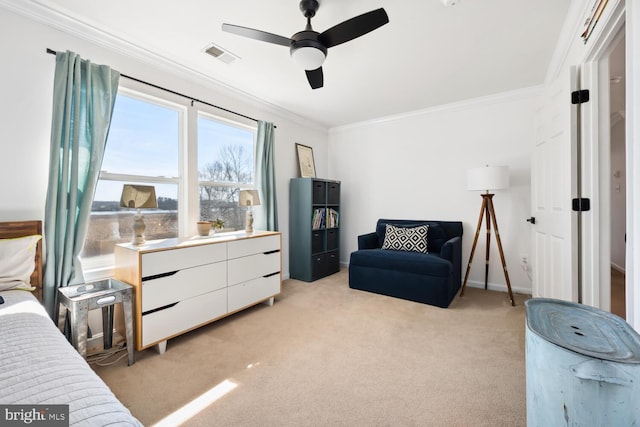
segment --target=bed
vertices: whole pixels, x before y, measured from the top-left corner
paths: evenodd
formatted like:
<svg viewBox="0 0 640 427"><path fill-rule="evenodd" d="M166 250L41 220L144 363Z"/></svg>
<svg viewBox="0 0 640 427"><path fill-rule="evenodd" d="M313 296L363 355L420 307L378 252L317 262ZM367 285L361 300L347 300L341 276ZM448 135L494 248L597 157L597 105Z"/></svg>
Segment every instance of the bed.
<svg viewBox="0 0 640 427"><path fill-rule="evenodd" d="M43 405L69 404L69 426L102 426L106 425L137 426L142 425L118 399L70 344L54 324L39 300L42 294L42 241L36 237L42 233L41 221L21 221L17 222L0 222L0 290L0 296L5 300L0 305L0 404ZM25 247L32 262L29 266L34 272L24 280L17 279L15 265L19 265L24 272ZM4 418L0 415L0 425ZM24 246L16 249L17 244Z"/></svg>

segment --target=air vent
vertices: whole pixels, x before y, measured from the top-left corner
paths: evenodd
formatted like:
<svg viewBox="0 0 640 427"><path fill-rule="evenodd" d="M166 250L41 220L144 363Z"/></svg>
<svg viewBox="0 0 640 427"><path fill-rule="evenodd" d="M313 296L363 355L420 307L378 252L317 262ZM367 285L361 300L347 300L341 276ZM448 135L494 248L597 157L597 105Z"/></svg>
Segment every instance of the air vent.
<svg viewBox="0 0 640 427"><path fill-rule="evenodd" d="M224 49L219 46L212 43L205 48L205 53L210 55L227 64L229 64L238 59L240 59L238 56Z"/></svg>

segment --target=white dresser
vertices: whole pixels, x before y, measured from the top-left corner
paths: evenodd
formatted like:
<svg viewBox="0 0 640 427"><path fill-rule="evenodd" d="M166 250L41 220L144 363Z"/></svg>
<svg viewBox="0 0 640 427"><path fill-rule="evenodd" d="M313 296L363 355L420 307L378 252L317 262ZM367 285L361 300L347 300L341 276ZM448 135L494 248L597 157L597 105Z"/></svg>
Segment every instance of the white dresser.
<svg viewBox="0 0 640 427"><path fill-rule="evenodd" d="M115 247L115 277L134 286L135 314L135 332L136 349L141 350L157 344L160 353L164 353L168 339L263 301L273 302L273 298L281 291L281 234L277 232L265 232L257 231L248 235L243 231L216 235L206 238L169 239L150 241L143 245L120 244Z"/></svg>

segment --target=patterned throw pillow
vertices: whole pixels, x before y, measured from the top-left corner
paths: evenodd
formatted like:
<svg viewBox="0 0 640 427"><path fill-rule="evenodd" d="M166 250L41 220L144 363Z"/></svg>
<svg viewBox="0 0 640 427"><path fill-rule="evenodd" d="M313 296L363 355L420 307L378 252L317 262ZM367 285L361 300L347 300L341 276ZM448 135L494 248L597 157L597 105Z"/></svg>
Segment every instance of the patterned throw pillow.
<svg viewBox="0 0 640 427"><path fill-rule="evenodd" d="M386 223L385 238L381 249L418 252L423 253L428 253L427 236L429 225L424 225L413 227L398 227Z"/></svg>

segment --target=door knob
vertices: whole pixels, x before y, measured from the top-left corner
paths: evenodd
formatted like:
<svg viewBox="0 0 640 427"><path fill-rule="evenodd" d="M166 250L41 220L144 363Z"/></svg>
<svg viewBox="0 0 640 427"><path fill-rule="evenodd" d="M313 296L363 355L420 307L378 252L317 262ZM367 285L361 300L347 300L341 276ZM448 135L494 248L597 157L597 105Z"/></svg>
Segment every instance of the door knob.
<svg viewBox="0 0 640 427"><path fill-rule="evenodd" d="M529 217L531 218L527 218L526 221L532 223L530 224L535 224L536 222L535 217Z"/></svg>

